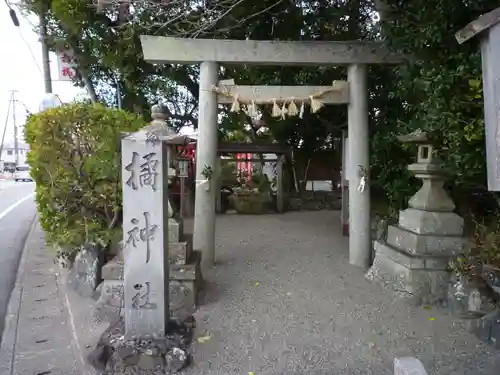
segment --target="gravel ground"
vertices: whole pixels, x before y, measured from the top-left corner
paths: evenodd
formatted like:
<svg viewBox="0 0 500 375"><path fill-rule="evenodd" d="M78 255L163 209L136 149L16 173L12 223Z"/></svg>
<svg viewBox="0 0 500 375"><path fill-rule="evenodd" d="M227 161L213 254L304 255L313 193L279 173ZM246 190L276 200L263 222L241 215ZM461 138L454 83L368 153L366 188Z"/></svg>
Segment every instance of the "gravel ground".
<svg viewBox="0 0 500 375"><path fill-rule="evenodd" d="M422 361L430 375L499 375L500 352L484 345L464 330L460 322L447 315L445 310L414 309L384 292L380 287L365 280L362 271L348 264L348 240L340 235L339 213L334 211L318 211L259 216L222 215L217 218L217 266L205 277L207 284L202 296L202 304L195 316L197 322L196 337L207 338L203 343L196 341L193 345L194 364L182 373L188 375L219 374L248 374L251 370L257 375L291 375L392 374L392 361L397 356L414 356Z"/></svg>

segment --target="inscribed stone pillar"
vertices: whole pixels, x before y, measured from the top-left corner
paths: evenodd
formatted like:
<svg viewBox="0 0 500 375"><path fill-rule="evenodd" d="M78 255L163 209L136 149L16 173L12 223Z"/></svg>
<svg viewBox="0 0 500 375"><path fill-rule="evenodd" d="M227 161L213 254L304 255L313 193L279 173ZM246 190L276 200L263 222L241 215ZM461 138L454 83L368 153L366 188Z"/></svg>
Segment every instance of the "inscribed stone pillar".
<svg viewBox="0 0 500 375"><path fill-rule="evenodd" d="M355 64L348 67L349 96L348 115L348 135L349 169L348 173L349 179L349 260L350 264L365 268L370 267L372 249L370 215L370 199L369 176L365 176L369 170L369 137L368 118L369 114L368 103L367 72L367 65ZM362 182L365 177L365 183Z"/></svg>
<svg viewBox="0 0 500 375"><path fill-rule="evenodd" d="M123 219L124 287L125 328L127 337L160 337L165 335L169 314L169 292L168 219L168 205L167 178L168 172L167 147L164 142L153 142L130 135L122 140Z"/></svg>
<svg viewBox="0 0 500 375"><path fill-rule="evenodd" d="M196 160L196 185L193 248L202 252L201 268L203 272L214 265L215 259L215 214L216 192L217 188L216 181L208 181L203 172L210 168L215 178L218 140L217 135L217 94L212 91L212 87L217 85L218 79L218 64L214 62L202 62L200 68L199 112L198 123L198 138Z"/></svg>

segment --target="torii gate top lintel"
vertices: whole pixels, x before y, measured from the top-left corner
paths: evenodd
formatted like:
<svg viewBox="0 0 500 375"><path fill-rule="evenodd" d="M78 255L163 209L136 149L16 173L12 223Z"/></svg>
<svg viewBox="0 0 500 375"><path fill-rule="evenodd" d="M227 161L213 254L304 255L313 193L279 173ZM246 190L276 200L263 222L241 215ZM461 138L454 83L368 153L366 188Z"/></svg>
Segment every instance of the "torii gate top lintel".
<svg viewBox="0 0 500 375"><path fill-rule="evenodd" d="M303 66L365 64L398 64L404 61L404 56L390 51L384 44L378 42L346 41L339 42L331 41L269 41L206 39L193 39L142 35L141 42L145 61L156 64L166 63L197 64L206 61L233 64L264 65L273 65L280 66L284 65Z"/></svg>

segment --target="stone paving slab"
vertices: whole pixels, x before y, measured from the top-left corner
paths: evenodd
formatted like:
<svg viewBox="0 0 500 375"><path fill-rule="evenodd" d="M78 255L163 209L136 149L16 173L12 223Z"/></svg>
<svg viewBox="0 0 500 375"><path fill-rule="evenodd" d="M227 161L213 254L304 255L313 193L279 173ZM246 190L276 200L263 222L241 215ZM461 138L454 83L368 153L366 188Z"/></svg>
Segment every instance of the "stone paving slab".
<svg viewBox="0 0 500 375"><path fill-rule="evenodd" d="M82 374L82 362L76 346L70 319L65 303L65 297L60 288L60 277L52 256L45 247L43 233L36 217L27 239L19 267L15 286L12 293L6 318L6 324L0 349L0 375L33 375L38 374L63 375Z"/></svg>
<svg viewBox="0 0 500 375"><path fill-rule="evenodd" d="M422 361L429 374L442 375L498 375L500 366L500 352L486 346L466 331L464 322L454 319L445 310L413 308L395 299L378 285L365 280L363 271L348 264L348 238L340 236L340 215L334 211L316 211L257 216L224 215L217 217L217 266L204 276L207 282L202 302L195 316L197 322L196 335L203 343L195 342L193 366L183 371L184 375L218 374L222 375L245 374L252 371L257 375L317 375L392 374L394 357L412 356Z"/></svg>

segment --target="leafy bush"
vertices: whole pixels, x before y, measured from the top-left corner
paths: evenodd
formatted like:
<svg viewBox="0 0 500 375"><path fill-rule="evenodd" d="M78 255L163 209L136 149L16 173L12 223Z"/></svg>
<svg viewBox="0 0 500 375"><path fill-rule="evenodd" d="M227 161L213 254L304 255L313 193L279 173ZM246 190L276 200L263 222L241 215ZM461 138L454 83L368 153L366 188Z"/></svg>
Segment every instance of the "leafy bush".
<svg viewBox="0 0 500 375"><path fill-rule="evenodd" d="M492 0L479 1L445 0L418 0L412 1L386 0L381 24L382 34L393 49L413 56L409 61L394 68L375 67L375 72L370 77L371 89L378 91L371 105L379 110L371 139L372 186L395 210L406 207L407 200L418 188L419 182L411 178L405 167L416 154L406 145L400 144L393 135L410 133L418 129L437 132L441 136L436 143L446 167L451 177L447 184L454 198L460 197L463 203L455 199L456 204L465 211L485 208L483 204L470 207L469 203L473 194L486 189L486 175L484 145L484 122L481 80L481 59L478 45L479 37L460 45L455 41L454 33L482 14L494 9L499 3Z"/></svg>
<svg viewBox="0 0 500 375"><path fill-rule="evenodd" d="M121 228L121 212L122 204L120 155L121 139L121 132L138 130L145 125L141 117L119 110L107 108L100 104L77 103L51 109L29 117L26 126L26 140L30 146L28 161L31 167L31 174L36 183L36 198L42 226L46 233L48 242L72 252L84 244L90 243L99 244L105 247Z"/></svg>
<svg viewBox="0 0 500 375"><path fill-rule="evenodd" d="M477 276L481 276L482 265L487 265L500 270L500 223L498 219L500 212L498 212L488 217L484 218L480 221L475 219L475 230L472 239L471 246L466 249L453 263L453 270L462 275L470 277Z"/></svg>
<svg viewBox="0 0 500 375"><path fill-rule="evenodd" d="M222 186L233 186L238 184L237 180L238 178L238 174L237 170L236 163L232 161L223 161L221 168L220 177Z"/></svg>

